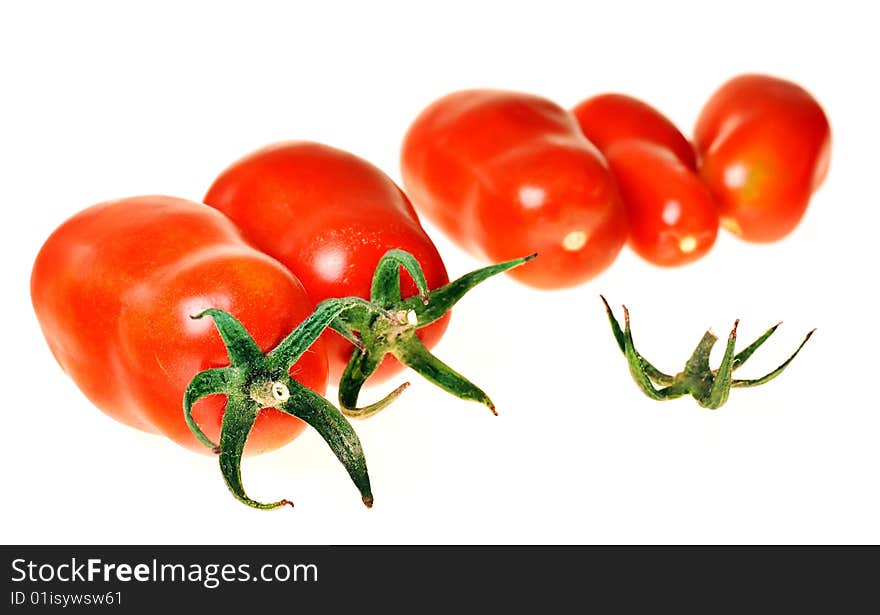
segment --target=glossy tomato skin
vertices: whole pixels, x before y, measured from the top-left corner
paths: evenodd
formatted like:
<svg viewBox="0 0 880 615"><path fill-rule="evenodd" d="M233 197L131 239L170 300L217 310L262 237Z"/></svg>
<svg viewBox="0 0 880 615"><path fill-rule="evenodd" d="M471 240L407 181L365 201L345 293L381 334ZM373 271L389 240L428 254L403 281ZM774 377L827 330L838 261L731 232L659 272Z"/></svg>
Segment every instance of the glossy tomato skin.
<svg viewBox="0 0 880 615"><path fill-rule="evenodd" d="M653 107L642 101L630 96L614 93L606 93L589 98L576 105L572 111L586 137L604 154L610 146L619 141L635 139L646 141L669 150L689 169L697 170L696 156L692 145L669 119Z"/></svg>
<svg viewBox="0 0 880 615"><path fill-rule="evenodd" d="M700 173L715 197L721 210L722 225L748 241L765 242L778 240L792 231L804 215L812 194L823 182L829 166L831 137L829 122L821 106L806 90L791 82L770 76L749 74L733 78L716 91L702 110L695 127L694 142L700 161Z"/></svg>
<svg viewBox="0 0 880 615"><path fill-rule="evenodd" d="M416 213L406 196L390 178L372 164L350 153L318 143L291 141L270 145L241 159L222 172L207 192L204 202L230 217L256 247L279 260L301 280L315 303L327 298L350 296L369 297L373 273L381 257L390 249L399 248L413 254L422 265L429 288L434 289L449 282L445 267L436 248L421 226ZM329 330L323 335L328 353L331 377L335 381L339 379L352 352L351 343ZM433 347L443 334L449 320L447 316L417 331L427 348ZM380 382L403 369L394 357L389 354L371 379L371 384ZM404 272L402 276L402 296L416 295L416 287Z"/></svg>
<svg viewBox="0 0 880 615"><path fill-rule="evenodd" d="M613 262L626 238L626 218L616 187L603 157L581 132L573 115L547 99L527 94L496 90L468 90L452 93L432 103L414 120L403 142L401 161L404 184L416 207L467 251L495 263L537 252L539 257L525 266L510 271L511 276L537 288L560 288L579 284L597 275Z"/></svg>
<svg viewBox="0 0 880 615"><path fill-rule="evenodd" d="M271 349L313 311L313 305L301 283L278 262L248 245L233 224L220 213L202 204L166 196L143 196L101 203L76 214L52 233L37 256L31 279L32 302L42 329L56 360L98 408L122 422L145 431L160 433L195 451L208 454L212 451L196 440L184 420L182 402L187 383L201 370L229 364L227 352L210 318L195 320L189 317L211 306L230 312L240 320L264 351ZM260 412L245 448L248 454L275 449L296 437L305 427L304 422L270 408ZM327 358L319 339L291 369L292 377L322 395L327 383ZM225 398L213 395L196 403L193 414L197 422L211 440L218 441Z"/></svg>
<svg viewBox="0 0 880 615"><path fill-rule="evenodd" d="M630 225L630 246L641 256L653 264L661 266L679 266L695 261L707 253L715 242L719 224L719 215L712 196L697 174L666 148L641 140L622 140L606 148L605 154L620 189Z"/></svg>

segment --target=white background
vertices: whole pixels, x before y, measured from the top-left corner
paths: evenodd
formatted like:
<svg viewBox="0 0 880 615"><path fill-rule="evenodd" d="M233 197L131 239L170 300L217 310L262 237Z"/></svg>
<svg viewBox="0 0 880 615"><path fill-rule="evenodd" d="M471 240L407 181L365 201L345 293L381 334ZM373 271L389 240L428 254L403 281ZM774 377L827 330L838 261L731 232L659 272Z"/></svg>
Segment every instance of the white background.
<svg viewBox="0 0 880 615"><path fill-rule="evenodd" d="M3 289L2 543L773 543L880 542L877 350L878 110L876 21L854 3L571 3L539 2L350 3L4 2L0 15L0 184ZM743 71L768 72L800 82L820 100L831 118L834 141L830 174L795 233L775 245L748 245L723 233L709 257L682 270L657 270L626 249L612 268L593 282L569 291L538 292L505 278L492 279L459 304L437 354L491 393L501 415L451 397L417 378L397 404L369 422L356 424L366 450L377 504L365 510L347 476L315 433L307 433L284 450L244 462L245 483L253 497L292 497L298 507L271 512L251 511L228 495L214 460L116 423L90 405L52 359L32 313L28 287L30 268L41 243L65 217L101 200L144 193L166 193L198 200L223 167L256 147L290 137L322 141L365 157L399 179L398 146L411 119L434 98L461 87L492 86L536 92L569 106L590 95L615 90L643 97L689 132L702 104L721 82ZM813 326L819 331L784 375L761 388L733 391L728 405L712 413L688 399L660 404L639 393L613 340L597 294L631 307L637 346L667 372L679 369L707 326L723 336L739 316L743 344L780 319L786 322L742 371L742 377L761 375L781 362ZM480 265L426 225L454 277Z"/></svg>

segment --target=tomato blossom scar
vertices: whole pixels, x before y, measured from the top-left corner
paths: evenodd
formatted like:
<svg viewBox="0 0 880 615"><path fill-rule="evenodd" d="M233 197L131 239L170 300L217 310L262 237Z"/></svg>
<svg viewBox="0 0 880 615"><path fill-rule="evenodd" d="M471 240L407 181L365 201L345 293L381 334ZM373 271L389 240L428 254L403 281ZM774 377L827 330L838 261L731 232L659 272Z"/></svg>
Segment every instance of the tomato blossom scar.
<svg viewBox="0 0 880 615"><path fill-rule="evenodd" d="M679 248L682 253L688 254L694 251L698 247L698 242L696 238L689 235L682 238L679 242Z"/></svg>
<svg viewBox="0 0 880 615"><path fill-rule="evenodd" d="M731 218L721 218L721 225L726 229L732 233L736 235L742 235L742 230L738 222Z"/></svg>
<svg viewBox="0 0 880 615"><path fill-rule="evenodd" d="M585 246L588 237L586 232L582 230L574 230L565 235L562 241L562 247L567 251L573 252L581 249Z"/></svg>

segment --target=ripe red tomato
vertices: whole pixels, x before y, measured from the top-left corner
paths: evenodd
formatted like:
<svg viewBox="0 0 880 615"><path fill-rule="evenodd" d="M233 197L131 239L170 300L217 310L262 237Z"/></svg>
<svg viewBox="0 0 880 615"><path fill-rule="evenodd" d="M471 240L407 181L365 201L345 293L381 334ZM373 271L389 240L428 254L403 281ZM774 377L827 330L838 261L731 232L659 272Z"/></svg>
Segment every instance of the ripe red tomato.
<svg viewBox="0 0 880 615"><path fill-rule="evenodd" d="M370 163L350 153L317 143L292 141L270 145L241 159L222 172L207 192L204 202L228 215L257 248L279 260L300 279L315 303L330 297L358 296L369 299L373 273L380 259L388 250L396 248L412 253L422 266L430 290L449 282L445 267L434 245L421 226L415 211L406 196L390 178ZM331 377L338 381L352 353L351 343L329 330L323 335L328 353ZM448 325L449 315L417 331L420 338L429 349L437 343ZM402 369L398 361L389 354L369 382L378 383ZM403 274L401 290L404 298L418 292L409 277Z"/></svg>
<svg viewBox="0 0 880 615"><path fill-rule="evenodd" d="M609 93L592 97L583 101L573 108L573 112L585 136L605 154L607 149L616 142L624 140L635 139L643 140L668 149L689 169L696 170L697 166L695 153L693 147L671 121L653 107L635 98L621 94Z"/></svg>
<svg viewBox="0 0 880 615"><path fill-rule="evenodd" d="M498 263L538 251L540 256L528 265L511 271L509 275L538 288L570 287L593 277L612 264L627 236L625 214L614 182L601 155L582 134L573 115L549 100L528 94L491 90L466 90L447 95L426 108L413 123L404 140L401 159L404 184L416 207L465 249L488 260Z"/></svg>
<svg viewBox="0 0 880 615"><path fill-rule="evenodd" d="M695 261L704 255L715 243L719 222L718 210L708 189L694 172L666 148L641 140L617 141L605 149L605 154L620 189L630 225L630 244L637 253L651 263L662 266L676 266Z"/></svg>
<svg viewBox="0 0 880 615"><path fill-rule="evenodd" d="M44 334L57 361L97 407L122 422L145 431L160 433L193 450L208 454L212 451L196 440L183 418L182 401L188 383L199 371L229 364L228 353L210 319L194 320L190 317L212 306L235 314L264 351L271 349L315 309L301 283L281 264L247 244L236 227L220 213L204 205L172 197L145 196L102 203L78 213L55 230L38 253L31 277L32 302ZM245 450L252 454L277 448L298 436L306 423L271 408L260 411ZM290 374L302 384L323 395L327 380L327 359L321 343L316 343L292 368ZM217 442L226 398L214 395L196 403L193 416L207 436Z"/></svg>
<svg viewBox="0 0 880 615"><path fill-rule="evenodd" d="M766 75L742 75L727 82L712 96L702 111L696 124L694 141L700 160L700 173L714 195L721 210L722 225L746 240L760 242L775 241L791 232L804 214L813 191L819 187L827 173L830 155L830 127L823 109L810 94L794 83Z"/></svg>

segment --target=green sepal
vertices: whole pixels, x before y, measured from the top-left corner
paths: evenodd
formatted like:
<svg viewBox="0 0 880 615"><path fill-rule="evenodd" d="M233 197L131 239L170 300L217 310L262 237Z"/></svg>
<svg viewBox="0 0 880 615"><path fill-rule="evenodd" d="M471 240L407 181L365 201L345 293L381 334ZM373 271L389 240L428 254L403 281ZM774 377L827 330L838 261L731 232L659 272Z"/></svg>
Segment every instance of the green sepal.
<svg viewBox="0 0 880 615"><path fill-rule="evenodd" d="M290 399L276 408L281 411L303 420L318 432L348 472L351 479L361 493L362 500L367 507L372 507L373 499L367 467L360 440L350 424L340 412L323 397L311 390L301 386L292 390Z"/></svg>
<svg viewBox="0 0 880 615"><path fill-rule="evenodd" d="M642 357L636 352L642 365L642 369L653 381L663 385L671 385L673 381L673 377L664 373L655 367ZM601 295L599 295L605 306L607 315L615 338L621 351L626 355L625 346L624 334L605 297Z"/></svg>
<svg viewBox="0 0 880 615"><path fill-rule="evenodd" d="M737 318L728 337L728 341L720 367L713 374L713 378L711 386L707 395L698 397L697 400L701 405L709 409L718 409L728 400L732 379L735 341L739 321Z"/></svg>
<svg viewBox="0 0 880 615"><path fill-rule="evenodd" d="M372 302L386 308L398 304L401 299L401 284L399 271L402 267L413 280L417 288L419 300L424 304L428 302L428 285L421 265L413 255L400 249L392 249L385 253L378 263L372 280L370 297Z"/></svg>
<svg viewBox="0 0 880 615"><path fill-rule="evenodd" d="M623 333L624 346L623 350L629 364L632 377L636 383L646 395L655 400L664 400L679 397L685 393L678 387L670 386L657 390L654 385L646 368L646 362L642 361L640 356L635 349L631 333L629 313L627 307L623 306L625 321L625 329Z"/></svg>
<svg viewBox="0 0 880 615"><path fill-rule="evenodd" d="M192 318L211 316L229 354L230 367L208 369L197 374L188 385L183 402L185 420L198 440L218 453L221 472L228 488L239 501L257 509L270 509L293 503L286 499L264 504L249 497L244 488L241 475L241 459L247 439L259 413L266 408L273 408L300 418L317 430L348 472L366 505L372 505L372 497L365 459L360 441L342 414L322 397L290 377L289 370L334 319L350 308L376 310L370 303L358 298L345 298L326 301L269 353L264 354L242 324L230 314L218 309L208 309ZM207 437L192 417L192 406L199 398L214 394L224 394L228 398L221 423L220 444L216 444Z"/></svg>
<svg viewBox="0 0 880 615"><path fill-rule="evenodd" d="M462 399L478 402L488 407L493 414L497 414L494 404L486 393L463 376L448 366L431 353L413 332L402 335L392 352L401 363L405 364L431 382L448 392Z"/></svg>
<svg viewBox="0 0 880 615"><path fill-rule="evenodd" d="M207 315L211 316L219 333L226 347L231 366L236 367L248 365L261 362L263 358L263 353L250 335L241 323L231 315L219 309L209 308L191 318L200 319Z"/></svg>
<svg viewBox="0 0 880 615"><path fill-rule="evenodd" d="M494 413L496 408L487 395L478 387L430 353L418 339L414 331L440 319L470 290L487 279L530 261L536 254L485 267L469 273L437 289L428 291L423 270L415 258L401 250L390 250L380 261L374 274L371 290L372 309L352 309L340 315L330 327L351 341L356 333L359 340L339 384L339 401L341 411L348 417L367 418L385 407L402 392L406 385L400 387L378 402L359 408L357 403L361 387L389 353L440 387L458 397L483 403ZM419 290L419 295L403 299L399 296L401 268L409 274Z"/></svg>
<svg viewBox="0 0 880 615"><path fill-rule="evenodd" d="M793 360L798 354L816 330L814 329L807 333L804 339L792 355L778 367L761 378L740 380L733 379L731 386L735 388L744 388L757 386L770 381L780 374Z"/></svg>
<svg viewBox="0 0 880 615"><path fill-rule="evenodd" d="M348 311L365 311L383 315L388 314L383 310L375 306L370 302L356 297L326 299L320 303L314 312L272 350L268 354L268 361L273 367L288 369L299 360L302 355L320 335L324 330ZM342 318L341 322L344 327L346 322Z"/></svg>
<svg viewBox="0 0 880 615"><path fill-rule="evenodd" d="M294 506L290 500L284 499L269 503L265 503L254 500L247 495L242 482L241 471L241 460L247 439L261 409L259 405L243 395L233 393L229 397L222 419L221 434L221 442L218 450L219 454L219 463L223 477L230 491L239 501L254 508L266 510L274 509L286 505Z"/></svg>
<svg viewBox="0 0 880 615"><path fill-rule="evenodd" d="M786 361L774 370L761 378L749 380L732 379L732 375L773 333L779 325L773 326L754 342L738 353L734 353L739 321L736 321L728 337L724 355L718 369L712 371L709 361L711 351L718 338L710 330L704 334L682 371L674 376L668 376L655 368L637 352L633 343L628 309L624 305L625 326L622 331L606 299L602 296L615 341L626 358L633 379L646 396L656 400L669 400L689 394L703 407L715 410L726 403L731 388L750 387L765 383L779 375L794 359L813 334L811 330L797 349Z"/></svg>
<svg viewBox="0 0 880 615"><path fill-rule="evenodd" d="M735 355L733 362L733 369L735 370L745 362L778 328L782 323L780 322L770 328L754 342Z"/></svg>
<svg viewBox="0 0 880 615"><path fill-rule="evenodd" d="M330 323L330 328L348 341L358 349L364 349L365 347L362 341L355 331L347 324L337 319Z"/></svg>
<svg viewBox="0 0 880 615"><path fill-rule="evenodd" d="M427 302L422 302L416 296L403 300L401 306L397 309L406 310L412 309L416 312L420 328L442 318L467 293L476 286L492 277L523 265L535 258L538 254L532 254L528 256L484 267L468 273L453 281L439 288L429 292Z"/></svg>
<svg viewBox="0 0 880 615"><path fill-rule="evenodd" d="M228 395L231 390L232 380L235 374L235 369L230 367L208 369L197 374L188 384L184 397L184 411L185 419L191 431L202 444L219 452L219 445L210 440L192 418L192 407L196 400L214 394L223 394Z"/></svg>
<svg viewBox="0 0 880 615"><path fill-rule="evenodd" d="M376 353L366 354L362 345L354 350L340 381L339 394L339 400L345 414L348 418L364 419L368 418L385 408L399 396L409 386L409 382L405 382L382 399L371 404L361 407L356 406L362 385L378 367L384 357L377 357Z"/></svg>

